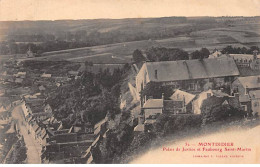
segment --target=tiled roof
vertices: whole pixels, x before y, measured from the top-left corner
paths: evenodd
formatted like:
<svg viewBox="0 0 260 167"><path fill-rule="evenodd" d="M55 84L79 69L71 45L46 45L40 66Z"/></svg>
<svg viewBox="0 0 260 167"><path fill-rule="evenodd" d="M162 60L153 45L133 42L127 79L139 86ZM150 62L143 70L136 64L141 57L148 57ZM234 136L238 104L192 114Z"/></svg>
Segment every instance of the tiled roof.
<svg viewBox="0 0 260 167"><path fill-rule="evenodd" d="M143 107L144 108L163 108L163 100L161 99L148 99L145 103Z"/></svg>
<svg viewBox="0 0 260 167"><path fill-rule="evenodd" d="M144 124L138 124L134 129L134 131L141 132L139 131L144 131Z"/></svg>
<svg viewBox="0 0 260 167"><path fill-rule="evenodd" d="M224 59L217 58L215 59L209 59L197 60L199 59L191 60L170 61L156 62L147 62L145 63L149 77L150 81L158 82L167 81L189 80L190 79L211 78L216 77L231 76L235 76L239 75L239 72L237 67L233 59L232 58L228 58ZM157 70L157 78L156 78L155 74L155 70Z"/></svg>

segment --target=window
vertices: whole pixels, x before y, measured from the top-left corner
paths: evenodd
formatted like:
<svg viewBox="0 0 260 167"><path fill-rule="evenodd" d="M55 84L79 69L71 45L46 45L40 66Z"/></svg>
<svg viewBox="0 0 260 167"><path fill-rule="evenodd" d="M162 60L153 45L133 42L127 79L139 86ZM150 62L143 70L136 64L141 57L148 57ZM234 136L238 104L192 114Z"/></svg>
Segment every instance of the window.
<svg viewBox="0 0 260 167"><path fill-rule="evenodd" d="M190 83L189 86L189 87L190 90L194 90L195 88L195 84L194 83Z"/></svg>
<svg viewBox="0 0 260 167"><path fill-rule="evenodd" d="M156 71L155 69L155 79L158 79L157 69Z"/></svg>
<svg viewBox="0 0 260 167"><path fill-rule="evenodd" d="M243 111L247 111L247 106L245 105L241 105L241 107Z"/></svg>

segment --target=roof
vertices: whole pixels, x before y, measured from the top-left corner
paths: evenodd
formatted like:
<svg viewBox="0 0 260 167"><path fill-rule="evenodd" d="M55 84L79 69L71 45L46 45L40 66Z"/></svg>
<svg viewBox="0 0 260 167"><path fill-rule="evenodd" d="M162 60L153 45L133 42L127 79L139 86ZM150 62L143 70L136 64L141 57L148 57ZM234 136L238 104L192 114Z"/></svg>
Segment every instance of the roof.
<svg viewBox="0 0 260 167"><path fill-rule="evenodd" d="M256 76L240 77L238 77L238 79L243 86L243 87L247 88L245 87L252 88L260 88L260 75L258 75Z"/></svg>
<svg viewBox="0 0 260 167"><path fill-rule="evenodd" d="M143 107L144 108L163 108L163 100L161 99L148 99L145 103Z"/></svg>
<svg viewBox="0 0 260 167"><path fill-rule="evenodd" d="M210 55L209 54L209 58L215 58L221 56L222 54L220 51L216 50L215 52Z"/></svg>
<svg viewBox="0 0 260 167"><path fill-rule="evenodd" d="M78 75L79 72L77 71L68 71L68 74L73 75Z"/></svg>
<svg viewBox="0 0 260 167"><path fill-rule="evenodd" d="M156 122L156 119L145 119L147 120L143 123L146 124L152 124Z"/></svg>
<svg viewBox="0 0 260 167"><path fill-rule="evenodd" d="M178 101L168 100L164 100L164 106L165 110L171 110L175 108L178 109L185 107L183 105L183 101Z"/></svg>
<svg viewBox="0 0 260 167"><path fill-rule="evenodd" d="M40 76L43 77L50 78L51 76L51 74L48 74L44 73Z"/></svg>
<svg viewBox="0 0 260 167"><path fill-rule="evenodd" d="M179 100L183 101L183 99L185 99L185 103L186 105L190 103L195 97L197 95L194 95L184 91L182 91L178 89L179 90L176 90L172 96L169 98L175 101L181 101Z"/></svg>
<svg viewBox="0 0 260 167"><path fill-rule="evenodd" d="M228 58L224 59L217 58L215 59L206 59L200 60L196 59L192 60L167 61L159 62L146 62L145 64L150 81L159 82L166 81L170 81L187 80L192 79L209 78L229 76L235 76L239 75L239 71L236 65L234 60L232 58ZM157 70L157 79L155 76L155 70Z"/></svg>
<svg viewBox="0 0 260 167"><path fill-rule="evenodd" d="M229 54L229 56L233 57L235 59L240 59L238 60L242 59L246 59L249 60L249 59L253 60L254 59L254 55L252 54ZM260 59L260 55L257 55L257 58Z"/></svg>
<svg viewBox="0 0 260 167"><path fill-rule="evenodd" d="M26 75L26 72L19 72L16 74L21 75Z"/></svg>
<svg viewBox="0 0 260 167"><path fill-rule="evenodd" d="M240 105L238 99L235 97L218 97L212 96L204 100L202 104L202 109L203 107L207 107L211 108L217 106L224 105L226 104L231 106L235 108L239 108Z"/></svg>
<svg viewBox="0 0 260 167"><path fill-rule="evenodd" d="M228 94L223 92L220 90L214 90L210 89L201 93L211 93L211 95L218 97L230 96Z"/></svg>
<svg viewBox="0 0 260 167"><path fill-rule="evenodd" d="M144 124L138 124L134 129L134 131L139 131L137 132L144 131Z"/></svg>
<svg viewBox="0 0 260 167"><path fill-rule="evenodd" d="M210 108L214 106L219 106L226 100L222 97L218 97L212 96L204 100L202 104L202 108L205 107L209 107Z"/></svg>
<svg viewBox="0 0 260 167"><path fill-rule="evenodd" d="M256 99L260 99L260 90L251 90L253 91L249 91L249 94L251 98Z"/></svg>

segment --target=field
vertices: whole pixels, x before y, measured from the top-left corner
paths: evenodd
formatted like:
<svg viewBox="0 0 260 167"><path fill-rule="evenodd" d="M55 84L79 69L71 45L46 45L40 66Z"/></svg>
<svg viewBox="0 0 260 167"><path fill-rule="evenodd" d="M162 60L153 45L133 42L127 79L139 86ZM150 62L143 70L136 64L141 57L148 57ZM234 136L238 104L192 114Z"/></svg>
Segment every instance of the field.
<svg viewBox="0 0 260 167"><path fill-rule="evenodd" d="M60 61L65 60L77 63L83 63L86 61L90 61L97 65L92 67L93 71L97 72L101 68L108 68L112 69L123 66L121 65L132 62L132 54L135 49L145 50L152 47L157 47L180 48L190 53L203 47L208 48L211 52L215 49L221 49L229 45L236 47L244 47L248 48L252 46L260 46L260 17L221 17L217 18L211 17L202 17L186 18L171 17L167 18L155 18L133 19L127 19L111 20L107 19L95 20L56 21L22 22L0 22L1 33L10 39L15 37L21 40L20 36L23 34L39 34L44 37L51 33L58 39L67 41L70 40L75 40L73 36L68 39L69 34L73 34L82 33L83 38L78 40L87 40L103 42L108 44L100 44L95 46L48 52L43 53L41 57L27 58L21 55L16 55L0 56L2 62L6 59L13 58L19 61L27 60L52 61ZM28 38L33 41L34 36L26 36L24 40ZM15 29L11 27L19 27L19 29ZM18 41L21 42L28 42L26 41Z"/></svg>
<svg viewBox="0 0 260 167"><path fill-rule="evenodd" d="M162 47L177 48L181 48L189 52L192 52L203 47L207 48L211 51L216 48L219 49L226 47L227 45L231 45L237 47L245 47L247 48L253 46L253 45L260 46L260 24L248 24L247 26L238 24L238 25L235 24L227 28L214 28L205 30L195 31L189 35L183 36L179 36L172 38L161 39L155 40L147 40L128 42L97 46L66 50L51 52L44 53L42 57L32 58L38 60L47 60L51 61L60 60L66 60L74 62L79 62L90 61L94 63L115 64L120 64L127 63L131 62L131 55L135 49L139 49L144 50L150 47Z"/></svg>

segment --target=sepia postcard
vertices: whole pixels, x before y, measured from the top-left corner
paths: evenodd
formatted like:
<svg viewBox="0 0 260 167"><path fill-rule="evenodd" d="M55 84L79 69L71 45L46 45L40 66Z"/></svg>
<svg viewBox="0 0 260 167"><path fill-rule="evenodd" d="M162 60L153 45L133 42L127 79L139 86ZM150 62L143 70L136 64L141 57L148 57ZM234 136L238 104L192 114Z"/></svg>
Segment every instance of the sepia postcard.
<svg viewBox="0 0 260 167"><path fill-rule="evenodd" d="M0 164L260 164L260 0L91 0L0 0Z"/></svg>

